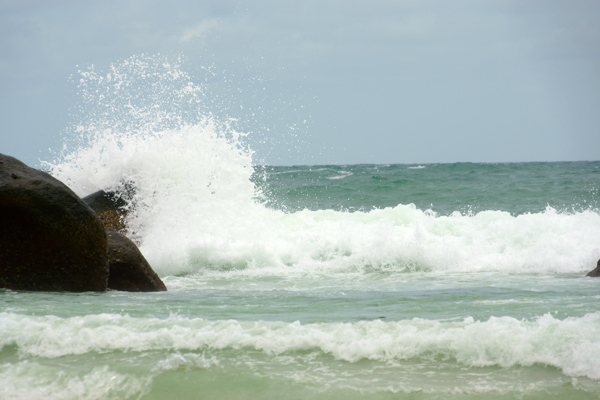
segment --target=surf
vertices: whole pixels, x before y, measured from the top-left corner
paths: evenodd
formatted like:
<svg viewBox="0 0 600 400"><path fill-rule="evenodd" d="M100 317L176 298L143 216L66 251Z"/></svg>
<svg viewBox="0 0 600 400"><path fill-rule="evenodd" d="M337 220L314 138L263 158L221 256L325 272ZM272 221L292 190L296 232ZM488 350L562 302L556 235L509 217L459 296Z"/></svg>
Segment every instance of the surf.
<svg viewBox="0 0 600 400"><path fill-rule="evenodd" d="M455 212L445 215L407 203L369 210L304 209L292 212L276 207L257 182L252 150L245 140L246 134L235 129L231 118L219 119L211 111L202 85L197 85L178 63L173 63L160 56L135 56L100 72L92 68L79 72L79 90L85 106L81 117L65 137L65 143L56 159L45 164L50 173L67 184L81 197L98 190L116 191L127 201L129 212L126 222L129 234L139 242L141 249L160 276L199 274L207 275L322 276L361 273L459 272L496 271L511 273L582 273L594 264L600 253L594 239L600 236L600 214L592 209L576 212L561 212L549 206L541 212L517 215L497 210L468 213ZM343 182L355 175L351 166L324 179ZM463 173L473 165L449 165L452 171ZM313 168L316 172L331 173L329 168ZM487 171L495 166L484 166Z"/></svg>

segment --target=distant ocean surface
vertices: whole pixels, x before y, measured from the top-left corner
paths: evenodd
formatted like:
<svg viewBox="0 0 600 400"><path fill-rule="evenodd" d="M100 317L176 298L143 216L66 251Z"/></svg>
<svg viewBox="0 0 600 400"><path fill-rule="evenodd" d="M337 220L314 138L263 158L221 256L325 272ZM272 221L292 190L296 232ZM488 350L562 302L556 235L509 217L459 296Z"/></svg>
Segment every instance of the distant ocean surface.
<svg viewBox="0 0 600 400"><path fill-rule="evenodd" d="M114 115L96 114L94 122L73 130L85 136L68 143L60 156L43 167L82 196L99 189L119 191L129 203L128 232L168 287L167 293L36 293L0 290L0 399L580 399L600 399L600 279L584 277L600 258L600 162L573 162L492 164L469 163L408 165L256 166L243 138L209 118L156 125L156 115L142 112L119 119L121 103L112 103ZM90 92L113 81L87 73Z"/></svg>

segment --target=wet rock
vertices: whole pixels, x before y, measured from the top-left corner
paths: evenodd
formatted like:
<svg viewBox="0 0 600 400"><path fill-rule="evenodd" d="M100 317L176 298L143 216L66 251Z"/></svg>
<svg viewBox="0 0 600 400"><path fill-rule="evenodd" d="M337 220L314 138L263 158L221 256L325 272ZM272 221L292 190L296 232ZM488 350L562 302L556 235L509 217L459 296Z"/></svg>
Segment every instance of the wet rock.
<svg viewBox="0 0 600 400"><path fill-rule="evenodd" d="M96 213L65 185L48 174L29 167L15 158L0 154L0 287L18 290L59 291L106 291L108 276L107 251L107 237L102 223Z"/></svg>
<svg viewBox="0 0 600 400"><path fill-rule="evenodd" d="M108 285L109 289L136 292L167 291L166 287L162 281L152 269L135 244L124 235L117 232L107 232L108 240L108 259L110 271Z"/></svg>
<svg viewBox="0 0 600 400"><path fill-rule="evenodd" d="M126 227L123 221L127 213L125 207L127 204L117 193L100 190L85 197L82 200L94 210L104 225L106 230L109 231L123 232L126 228Z"/></svg>
<svg viewBox="0 0 600 400"><path fill-rule="evenodd" d="M600 260L599 260L595 269L589 272L586 276L591 277L600 277Z"/></svg>

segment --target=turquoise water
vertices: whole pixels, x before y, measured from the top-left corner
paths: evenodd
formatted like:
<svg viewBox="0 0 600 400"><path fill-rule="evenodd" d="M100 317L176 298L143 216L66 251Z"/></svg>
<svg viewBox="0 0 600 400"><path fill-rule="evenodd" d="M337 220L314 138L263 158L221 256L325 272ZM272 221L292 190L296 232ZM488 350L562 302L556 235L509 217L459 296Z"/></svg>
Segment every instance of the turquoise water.
<svg viewBox="0 0 600 400"><path fill-rule="evenodd" d="M113 66L109 75L86 70L82 75L85 116L71 129L62 152L43 167L82 196L100 189L121 192L128 204L127 231L169 289L163 293L35 293L0 290L0 399L581 399L600 398L600 280L585 277L600 258L600 162L493 164L463 163L453 164L256 167L244 136L210 116L189 117L202 88L191 85L189 76L171 65L141 56ZM145 96L136 96L136 84Z"/></svg>
<svg viewBox="0 0 600 400"><path fill-rule="evenodd" d="M412 165L313 166L265 167L255 178L256 183L267 195L268 205L294 212L302 209L367 210L378 208L393 207L399 204L414 204L422 210L430 209L441 215L448 215L456 211L468 214L488 210L503 210L515 215L519 214L544 211L548 206L564 211L583 211L591 208L598 209L598 189L596 185L600 178L599 165L590 162L477 164L471 163Z"/></svg>
<svg viewBox="0 0 600 400"><path fill-rule="evenodd" d="M165 293L94 293L84 294L0 292L0 362L1 398L163 399L168 398L407 398L411 399L546 398L597 398L600 394L600 314L598 281L583 277L599 257L600 214L596 208L599 162L484 165L278 167L260 168L252 179L261 182L262 192L245 212L249 221L231 239L237 246L223 244L220 257L211 257L208 250L189 247L185 258L172 248L152 262L170 290ZM260 220L275 232L267 237L278 248L268 249L264 236L247 231ZM394 205L390 202L421 192L420 201L431 206ZM169 256L186 260L185 271L159 261ZM555 176L569 182L570 193L556 189ZM211 232L205 232L201 242L210 241ZM297 245L305 254L288 251ZM410 194L404 182L410 179ZM472 201L477 196L485 205Z"/></svg>

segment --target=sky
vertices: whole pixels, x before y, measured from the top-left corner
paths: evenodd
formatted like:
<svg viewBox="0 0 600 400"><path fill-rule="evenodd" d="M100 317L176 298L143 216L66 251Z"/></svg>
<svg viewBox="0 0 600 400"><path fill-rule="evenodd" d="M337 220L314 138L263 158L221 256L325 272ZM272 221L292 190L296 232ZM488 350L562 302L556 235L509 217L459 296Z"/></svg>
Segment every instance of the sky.
<svg viewBox="0 0 600 400"><path fill-rule="evenodd" d="M222 111L239 121L255 152L255 162L278 165L321 164L562 161L600 160L600 2L596 0L318 0L289 1L277 0L230 1L226 0L116 0L90 1L68 0L0 0L0 153L12 155L33 166L53 156L50 150L60 148L63 133L73 124L73 110L80 102L72 75L91 65L101 70L128 57L143 54L183 57L185 70L201 81L208 68L219 83L212 89Z"/></svg>

